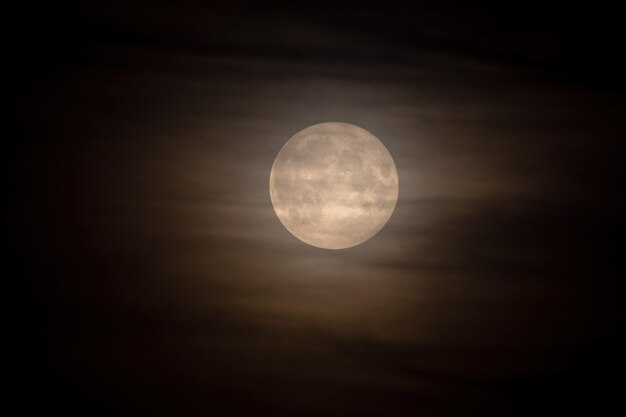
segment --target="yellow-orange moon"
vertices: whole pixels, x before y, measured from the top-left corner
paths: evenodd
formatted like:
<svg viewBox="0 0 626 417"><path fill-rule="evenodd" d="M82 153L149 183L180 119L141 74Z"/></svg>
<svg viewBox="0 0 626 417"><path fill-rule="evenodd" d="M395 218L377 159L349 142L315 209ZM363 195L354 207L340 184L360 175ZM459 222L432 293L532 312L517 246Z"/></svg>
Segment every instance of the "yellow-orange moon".
<svg viewBox="0 0 626 417"><path fill-rule="evenodd" d="M328 249L341 249L356 246L370 239L382 229L393 213L398 197L399 180L394 160L382 142L369 132L353 124L337 122L327 122L308 127L297 133L286 142L277 155L271 170L269 185L271 201L279 220L289 232L302 241L316 247Z"/></svg>

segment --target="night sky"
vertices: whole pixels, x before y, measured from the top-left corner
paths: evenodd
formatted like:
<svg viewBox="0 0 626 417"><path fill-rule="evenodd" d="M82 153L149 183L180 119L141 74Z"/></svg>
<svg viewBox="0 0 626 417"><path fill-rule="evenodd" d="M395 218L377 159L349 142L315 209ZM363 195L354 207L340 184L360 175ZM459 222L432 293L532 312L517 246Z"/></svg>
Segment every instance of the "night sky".
<svg viewBox="0 0 626 417"><path fill-rule="evenodd" d="M59 415L114 416L461 416L560 415L580 410L599 416L624 405L624 263L626 96L623 20L618 12L595 3L580 7L525 3L459 8L439 1L420 4L309 2L307 6L238 3L110 1L11 7L6 12L10 44L4 54L10 121L3 136L5 286L11 335L7 335L10 394L25 415L41 410ZM396 162L400 185L398 204L389 222L375 237L360 246L336 251L316 248L299 241L281 225L270 203L268 184L272 162L283 144L300 129L326 121L350 122L368 130L383 142Z"/></svg>

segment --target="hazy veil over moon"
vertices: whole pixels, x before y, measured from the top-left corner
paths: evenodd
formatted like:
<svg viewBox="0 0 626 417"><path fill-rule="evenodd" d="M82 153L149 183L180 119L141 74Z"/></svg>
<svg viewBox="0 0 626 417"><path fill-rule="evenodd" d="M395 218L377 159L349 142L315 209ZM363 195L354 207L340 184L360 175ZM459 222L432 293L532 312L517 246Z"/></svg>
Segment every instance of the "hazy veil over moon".
<svg viewBox="0 0 626 417"><path fill-rule="evenodd" d="M297 133L286 142L275 159L270 176L270 196L276 214L288 231L302 241L317 247L329 249L343 249L363 243L379 232L392 215L398 198L398 175L393 159L383 143L366 130L348 123L328 122L311 126Z"/></svg>

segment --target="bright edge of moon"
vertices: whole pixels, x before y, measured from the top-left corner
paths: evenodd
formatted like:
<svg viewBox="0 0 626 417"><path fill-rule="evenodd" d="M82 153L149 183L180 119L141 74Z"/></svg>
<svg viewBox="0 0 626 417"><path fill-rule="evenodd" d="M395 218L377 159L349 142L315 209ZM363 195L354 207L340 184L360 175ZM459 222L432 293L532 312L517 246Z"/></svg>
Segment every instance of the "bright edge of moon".
<svg viewBox="0 0 626 417"><path fill-rule="evenodd" d="M288 231L301 241L316 247L328 249L343 249L358 245L370 239L382 229L392 215L397 201L399 184L397 170L392 157L382 142L371 133L355 125L338 122L326 122L307 127L290 138L280 150L272 166L269 188L272 205L280 221Z"/></svg>

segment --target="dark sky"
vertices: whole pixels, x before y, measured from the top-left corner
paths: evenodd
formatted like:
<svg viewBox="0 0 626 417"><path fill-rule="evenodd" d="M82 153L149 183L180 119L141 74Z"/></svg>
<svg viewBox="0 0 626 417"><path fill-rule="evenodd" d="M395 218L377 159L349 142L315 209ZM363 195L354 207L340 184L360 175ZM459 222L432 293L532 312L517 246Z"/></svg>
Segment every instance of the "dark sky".
<svg viewBox="0 0 626 417"><path fill-rule="evenodd" d="M565 8L527 3L457 8L440 1L410 6L362 3L310 2L308 6L223 3L110 1L12 7L8 12L10 43L7 60L11 123L3 157L7 181L5 223L8 262L4 279L10 284L11 355L13 396L27 415L42 407L49 413L131 416L259 415L288 416L469 416L550 415L583 410L599 416L623 404L624 352L624 149L626 110L621 15L598 4ZM375 134L393 154L401 182L395 215L378 235L360 246L340 251L321 250L300 242L283 228L272 209L268 191L269 170L279 149L297 130L324 121L352 122Z"/></svg>

